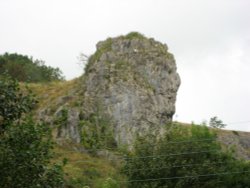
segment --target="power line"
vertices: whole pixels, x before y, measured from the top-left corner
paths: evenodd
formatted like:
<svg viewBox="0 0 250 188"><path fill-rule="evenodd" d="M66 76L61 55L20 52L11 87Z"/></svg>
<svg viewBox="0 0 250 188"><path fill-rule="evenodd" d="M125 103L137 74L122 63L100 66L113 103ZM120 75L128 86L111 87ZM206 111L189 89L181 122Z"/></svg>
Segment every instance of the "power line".
<svg viewBox="0 0 250 188"><path fill-rule="evenodd" d="M218 181L213 181L213 186L223 183L225 183L225 181L217 180ZM202 184L207 183L207 181L199 181L199 185L204 185ZM160 186L163 188L169 188L169 186L167 185L165 186ZM196 183L196 185L197 185L197 184Z"/></svg>
<svg viewBox="0 0 250 188"><path fill-rule="evenodd" d="M169 144L182 144L187 143L198 142L202 142L217 141L221 141L217 138L211 138L209 139L199 139L195 140L197 139L189 140L181 140L165 142L164 145L165 146ZM152 144L134 144L130 146L149 146L147 145L151 146L155 146L159 145L159 143L156 143Z"/></svg>
<svg viewBox="0 0 250 188"><path fill-rule="evenodd" d="M125 181L121 181L119 182L124 183L141 182L152 181L167 180L184 179L195 178L206 177L210 177L219 176L235 174L250 173L250 171L238 171L234 172L226 172L218 173L208 174L204 174L192 176L183 176L169 177L157 178L141 179L129 180Z"/></svg>
<svg viewBox="0 0 250 188"><path fill-rule="evenodd" d="M204 151L200 151L190 152L176 153L164 155L153 155L149 156L133 157L126 157L122 158L125 160L134 159L139 159L154 158L159 158L171 156L175 156L188 155L195 154L206 153L215 152L219 150L206 150Z"/></svg>
<svg viewBox="0 0 250 188"><path fill-rule="evenodd" d="M180 144L185 143L198 142L213 141L218 139L215 138L211 138L213 139L199 139L187 140L171 141L164 143L167 144ZM154 144L152 145L157 145L155 144Z"/></svg>
<svg viewBox="0 0 250 188"><path fill-rule="evenodd" d="M241 124L250 123L250 120L246 120L248 121L244 121L232 122L227 123L227 125L237 124Z"/></svg>
<svg viewBox="0 0 250 188"><path fill-rule="evenodd" d="M212 163L196 163L192 164L180 165L174 165L166 166L155 168L142 168L136 169L126 170L122 172L134 172L146 170L155 170L159 169L159 170L163 169L174 168L191 167L196 166L203 165L207 166L208 165L226 164L228 164L228 162L216 162Z"/></svg>
<svg viewBox="0 0 250 188"><path fill-rule="evenodd" d="M250 171L236 171L232 172L225 172L217 173L205 174L201 174L190 176L181 176L167 177L157 178L139 179L126 180L116 181L119 183L127 183L144 182L157 181L166 180L170 180L187 179L195 178L212 177L221 176L232 175L239 174L250 173ZM94 184L94 180L90 180L86 185L90 185ZM222 183L224 181L218 181L218 183Z"/></svg>

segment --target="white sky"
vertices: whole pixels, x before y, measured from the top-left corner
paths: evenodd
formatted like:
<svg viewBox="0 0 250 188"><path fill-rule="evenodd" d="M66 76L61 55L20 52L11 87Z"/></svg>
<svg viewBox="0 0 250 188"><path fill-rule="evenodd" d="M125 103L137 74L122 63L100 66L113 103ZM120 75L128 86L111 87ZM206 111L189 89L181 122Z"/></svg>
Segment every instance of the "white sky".
<svg viewBox="0 0 250 188"><path fill-rule="evenodd" d="M228 129L232 129L250 131L250 83L250 35L250 0L118 0L0 0L0 54L7 52L13 53L15 52L31 56L37 59L45 60L46 64L56 67L60 67L68 79L79 76L83 71L78 64L78 57L81 52L89 55L95 51L95 44L101 40L134 31L139 31L148 37L152 37L168 45L170 50L175 56L179 73L182 80L182 84L178 93L176 114L175 119L188 123L192 121L199 123L215 115L228 124Z"/></svg>

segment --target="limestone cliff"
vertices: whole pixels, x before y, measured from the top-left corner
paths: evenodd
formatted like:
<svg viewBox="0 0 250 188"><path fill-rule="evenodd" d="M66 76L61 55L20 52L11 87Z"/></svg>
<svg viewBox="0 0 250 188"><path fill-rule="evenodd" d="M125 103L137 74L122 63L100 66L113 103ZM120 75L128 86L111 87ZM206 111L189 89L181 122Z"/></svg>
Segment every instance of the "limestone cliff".
<svg viewBox="0 0 250 188"><path fill-rule="evenodd" d="M47 92L41 100L43 104L39 109L38 113L40 119L47 120L57 131L54 136L58 139L67 139L78 143L82 142L84 146L91 147L100 147L100 144L109 145L131 143L135 138L136 134L142 134L148 131L159 131L163 125L171 121L172 117L175 112L175 104L177 92L180 85L180 79L176 69L176 65L174 57L168 50L167 45L145 37L138 33L133 32L125 36L121 36L114 38L109 38L97 44L96 52L89 58L88 63L85 69L85 73L82 77L70 84L63 86L55 85L42 90Z"/></svg>
<svg viewBox="0 0 250 188"><path fill-rule="evenodd" d="M180 79L176 69L176 65L174 57L168 50L167 45L158 42L153 39L149 39L137 33L131 33L128 35L115 38L110 38L97 44L97 50L89 59L85 74L85 78L83 83L84 89L84 99L83 104L84 116L87 117L93 114L98 114L109 119L114 132L115 140L119 143L126 143L132 141L137 133L142 134L148 131L154 131L159 130L161 126L172 120L172 117L175 112L175 106L177 91L180 85Z"/></svg>

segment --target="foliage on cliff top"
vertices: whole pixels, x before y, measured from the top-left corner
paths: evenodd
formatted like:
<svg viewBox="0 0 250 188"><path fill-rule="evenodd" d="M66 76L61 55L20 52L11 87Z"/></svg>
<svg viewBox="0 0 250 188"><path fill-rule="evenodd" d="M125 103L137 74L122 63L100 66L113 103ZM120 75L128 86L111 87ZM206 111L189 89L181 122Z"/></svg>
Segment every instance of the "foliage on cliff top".
<svg viewBox="0 0 250 188"><path fill-rule="evenodd" d="M122 36L122 38L131 40L134 39L146 39L146 37L142 34L138 32L129 32L131 33L126 34L128 35Z"/></svg>
<svg viewBox="0 0 250 188"><path fill-rule="evenodd" d="M112 50L112 42L113 38L108 37L106 40L99 43L100 44L97 49L95 53L89 57L88 62L85 68L85 72L86 74L89 70L90 71L91 64L99 60L102 54ZM117 37L119 39L125 39L129 40L136 39L146 39L146 37L138 32L131 32L126 35Z"/></svg>
<svg viewBox="0 0 250 188"><path fill-rule="evenodd" d="M85 73L88 73L90 70L91 64L92 64L97 61L99 60L103 53L107 52L112 50L112 40L111 38L107 38L106 40L102 42L101 46L98 48L97 48L96 52L89 57L88 62L85 67Z"/></svg>

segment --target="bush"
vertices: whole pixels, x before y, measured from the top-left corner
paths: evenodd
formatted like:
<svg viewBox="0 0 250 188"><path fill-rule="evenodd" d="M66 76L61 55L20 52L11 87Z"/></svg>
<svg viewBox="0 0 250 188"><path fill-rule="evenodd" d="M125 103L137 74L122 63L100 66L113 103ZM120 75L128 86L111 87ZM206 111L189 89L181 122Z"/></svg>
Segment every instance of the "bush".
<svg viewBox="0 0 250 188"><path fill-rule="evenodd" d="M51 148L52 150L52 143L49 130L46 125L40 124L36 124L31 120L27 120L19 124L12 124L6 129L5 133L1 136L0 145L0 175L1 179L0 183L0 187L5 188L13 187L18 188L34 188L39 187L43 188L48 187L63 187L63 173L61 165L54 164L50 164L50 160L52 157Z"/></svg>
<svg viewBox="0 0 250 188"><path fill-rule="evenodd" d="M27 87L25 92L20 90L19 83L15 80L11 79L9 76L5 75L1 77L0 78L0 129L0 133L4 131L5 128L9 123L14 121L20 119L23 113L25 113L30 112L37 102L32 94L32 93Z"/></svg>
<svg viewBox="0 0 250 188"><path fill-rule="evenodd" d="M149 135L146 137L139 137L135 147L135 151L128 155L123 171L127 175L128 181L128 187L146 188L147 187L153 188L166 187L219 187L247 187L250 183L248 173L242 173L246 171L250 172L250 167L247 163L234 159L230 153L231 152L223 152L216 140L216 134L212 132L205 126L196 126L186 127L175 125L168 126L168 128L163 138L158 139L153 135Z"/></svg>
<svg viewBox="0 0 250 188"><path fill-rule="evenodd" d="M51 134L47 126L43 124L36 124L30 119L21 118L23 113L29 112L36 101L33 96L28 93L26 95L20 91L18 82L7 77L5 77L0 79L0 115L1 119L0 124L1 128L0 137L0 187L3 188L46 188L44 187L57 188L63 186L63 175L62 166L49 163L52 156L51 150L52 148Z"/></svg>

